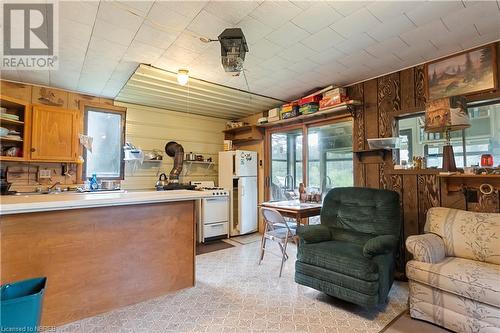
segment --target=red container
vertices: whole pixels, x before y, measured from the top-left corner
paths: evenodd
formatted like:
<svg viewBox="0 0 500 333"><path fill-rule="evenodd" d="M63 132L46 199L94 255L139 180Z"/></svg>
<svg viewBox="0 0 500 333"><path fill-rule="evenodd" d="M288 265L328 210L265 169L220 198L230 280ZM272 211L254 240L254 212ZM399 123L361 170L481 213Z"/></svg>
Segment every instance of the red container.
<svg viewBox="0 0 500 333"><path fill-rule="evenodd" d="M305 104L312 103L316 103L320 101L322 97L321 95L312 95L314 96L305 97L300 99L299 101L299 105L301 106Z"/></svg>
<svg viewBox="0 0 500 333"><path fill-rule="evenodd" d="M493 156L490 154L482 154L481 157L481 166L484 167L493 167Z"/></svg>

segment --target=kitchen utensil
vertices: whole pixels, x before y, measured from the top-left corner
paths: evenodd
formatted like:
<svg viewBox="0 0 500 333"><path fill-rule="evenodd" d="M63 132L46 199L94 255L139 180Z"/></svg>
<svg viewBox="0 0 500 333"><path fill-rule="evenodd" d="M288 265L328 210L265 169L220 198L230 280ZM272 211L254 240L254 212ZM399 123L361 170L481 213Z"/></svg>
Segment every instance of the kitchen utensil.
<svg viewBox="0 0 500 333"><path fill-rule="evenodd" d="M204 161L203 155L196 155L196 161Z"/></svg>
<svg viewBox="0 0 500 333"><path fill-rule="evenodd" d="M188 152L190 153L186 154L186 160L188 161L192 161L196 160L196 155L192 152Z"/></svg>
<svg viewBox="0 0 500 333"><path fill-rule="evenodd" d="M167 175L165 173L161 173L163 174L160 174L158 181L157 181L155 186L158 190L158 188L163 188L166 184L167 186L168 182Z"/></svg>

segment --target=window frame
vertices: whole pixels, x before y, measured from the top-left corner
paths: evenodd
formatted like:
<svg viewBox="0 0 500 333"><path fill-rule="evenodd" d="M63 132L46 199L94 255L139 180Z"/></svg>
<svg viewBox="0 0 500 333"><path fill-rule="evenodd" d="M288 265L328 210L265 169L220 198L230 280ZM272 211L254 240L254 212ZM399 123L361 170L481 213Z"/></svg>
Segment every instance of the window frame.
<svg viewBox="0 0 500 333"><path fill-rule="evenodd" d="M105 113L118 114L121 118L121 135L120 158L120 176L116 177L97 177L98 179L105 180L124 180L125 172L125 168L124 153L123 146L125 145L126 127L126 108L122 107L92 103L85 103L81 108L83 115L83 134L87 135L88 131L88 111L98 112ZM87 171L86 167L87 163L87 150L83 148L82 156L84 160L82 167L82 180L86 180L92 175L87 175Z"/></svg>

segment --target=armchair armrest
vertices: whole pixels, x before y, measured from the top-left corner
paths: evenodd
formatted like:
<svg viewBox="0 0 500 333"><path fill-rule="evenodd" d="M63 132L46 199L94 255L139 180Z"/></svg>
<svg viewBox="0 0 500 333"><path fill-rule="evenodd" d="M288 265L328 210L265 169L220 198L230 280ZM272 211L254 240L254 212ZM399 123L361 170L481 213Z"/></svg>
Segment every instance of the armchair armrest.
<svg viewBox="0 0 500 333"><path fill-rule="evenodd" d="M417 235L413 236L409 236L406 241L406 247L413 256L415 260L428 263L436 263L442 261L445 257L445 247L442 238L435 234L429 233L427 234Z"/></svg>
<svg viewBox="0 0 500 333"><path fill-rule="evenodd" d="M297 236L306 243L317 243L326 241L330 241L332 236L330 230L327 226L319 224L317 225L299 226L297 230Z"/></svg>
<svg viewBox="0 0 500 333"><path fill-rule="evenodd" d="M363 255L370 258L377 255L390 253L390 252L394 251L396 247L398 242L398 238L392 235L381 235L370 239L366 242L363 248Z"/></svg>

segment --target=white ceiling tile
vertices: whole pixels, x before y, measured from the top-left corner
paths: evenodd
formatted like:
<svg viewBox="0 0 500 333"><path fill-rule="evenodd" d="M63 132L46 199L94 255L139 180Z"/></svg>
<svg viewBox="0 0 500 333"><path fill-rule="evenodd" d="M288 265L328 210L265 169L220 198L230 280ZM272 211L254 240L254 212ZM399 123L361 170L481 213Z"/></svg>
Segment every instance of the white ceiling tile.
<svg viewBox="0 0 500 333"><path fill-rule="evenodd" d="M20 78L18 73L17 70L1 70L0 73L0 77L2 80L19 81L20 81Z"/></svg>
<svg viewBox="0 0 500 333"><path fill-rule="evenodd" d="M163 57L161 57L151 64L155 67L174 72L181 68L186 67L187 63L183 64L176 60Z"/></svg>
<svg viewBox="0 0 500 333"><path fill-rule="evenodd" d="M126 61L137 61L135 62L150 64L157 60L166 50L134 40L131 44L123 58Z"/></svg>
<svg viewBox="0 0 500 333"><path fill-rule="evenodd" d="M99 7L97 18L105 21L117 27L118 27L136 32L139 28L143 21L143 17L136 15L125 9L117 3L109 1L101 1Z"/></svg>
<svg viewBox="0 0 500 333"><path fill-rule="evenodd" d="M88 43L91 35L92 31L93 24L85 24L75 21L69 20L63 17L61 17L59 21L59 36L60 40L68 39L72 39L77 40L84 43Z"/></svg>
<svg viewBox="0 0 500 333"><path fill-rule="evenodd" d="M304 45L301 43L296 43L286 48L277 55L291 62L297 62L305 58L310 57L311 57L317 54L317 52Z"/></svg>
<svg viewBox="0 0 500 333"><path fill-rule="evenodd" d="M136 31L131 30L117 27L101 19L97 19L94 27L93 34L95 36L103 38L110 41L118 43L122 45L127 46L131 43L136 33Z"/></svg>
<svg viewBox="0 0 500 333"><path fill-rule="evenodd" d="M75 90L77 88L80 75L80 71L74 71L64 70L60 68L59 70L50 71L49 78L50 86L58 87L71 90Z"/></svg>
<svg viewBox="0 0 500 333"><path fill-rule="evenodd" d="M188 26L187 29L201 36L210 38L215 39L222 33L225 28L230 28L233 26L231 24L208 12L203 9L193 20Z"/></svg>
<svg viewBox="0 0 500 333"><path fill-rule="evenodd" d="M429 40L436 35L441 34L447 35L448 31L441 21L440 20L434 21L426 24L404 33L399 36L408 44L411 45L416 41Z"/></svg>
<svg viewBox="0 0 500 333"><path fill-rule="evenodd" d="M135 36L134 40L150 45L165 49L169 47L173 43L177 37L177 33L173 33L172 31L166 31L161 27L154 24L146 21L140 28Z"/></svg>
<svg viewBox="0 0 500 333"><path fill-rule="evenodd" d="M134 73L138 66L138 62L133 62L122 60L115 68L110 79L111 80L119 81L120 80L128 80L129 77Z"/></svg>
<svg viewBox="0 0 500 333"><path fill-rule="evenodd" d="M368 47L377 43L370 37L366 33L362 33L357 35L354 35L350 38L339 43L335 45L335 48L341 51L346 54L352 53Z"/></svg>
<svg viewBox="0 0 500 333"><path fill-rule="evenodd" d="M315 1L296 1L292 0L291 2L295 5L299 7L303 10L305 10L309 8L314 5Z"/></svg>
<svg viewBox="0 0 500 333"><path fill-rule="evenodd" d="M333 47L331 47L319 53L318 53L311 57L309 57L309 59L318 64L322 65L328 63L337 59L345 55L346 54L342 52Z"/></svg>
<svg viewBox="0 0 500 333"><path fill-rule="evenodd" d="M154 3L154 1L143 0L139 1L131 1L128 0L124 1L118 1L118 3L126 8L127 8L135 13L142 15L146 15L152 7Z"/></svg>
<svg viewBox="0 0 500 333"><path fill-rule="evenodd" d="M331 25L330 26L331 28L342 36L348 39L353 36L357 35L364 32L368 32L380 26L382 23L365 8L363 8L338 21ZM357 22L354 25L353 22Z"/></svg>
<svg viewBox="0 0 500 333"><path fill-rule="evenodd" d="M418 6L413 9L406 11L406 14L416 25L421 26L438 19L454 11L462 9L464 7L461 1L430 1Z"/></svg>
<svg viewBox="0 0 500 333"><path fill-rule="evenodd" d="M301 43L318 52L321 52L345 40L344 38L334 31L328 27L327 27L301 41Z"/></svg>
<svg viewBox="0 0 500 333"><path fill-rule="evenodd" d="M89 51L93 54L101 56L105 59L113 60L117 61L121 59L127 50L128 47L117 43L111 42L100 37L93 36L89 44Z"/></svg>
<svg viewBox="0 0 500 333"><path fill-rule="evenodd" d="M187 16L172 10L172 2L168 1L156 1L150 11L145 20L160 28L164 31L176 35L186 28L187 26L192 20L194 16Z"/></svg>
<svg viewBox="0 0 500 333"><path fill-rule="evenodd" d="M271 42L266 39L261 39L261 40L250 47L249 48L249 52L257 57L264 59L267 59L273 56L279 52L282 48L279 46Z"/></svg>
<svg viewBox="0 0 500 333"><path fill-rule="evenodd" d="M416 28L416 26L404 15L402 15L383 22L383 23L367 31L369 35L377 40L381 41L388 38L398 36L401 34Z"/></svg>
<svg viewBox="0 0 500 333"><path fill-rule="evenodd" d="M375 57L367 53L367 52L363 50L354 54L347 55L337 59L337 63L338 62L345 66L350 70L351 68L356 66L359 65L368 63L376 59Z"/></svg>
<svg viewBox="0 0 500 333"><path fill-rule="evenodd" d="M246 42L250 45L254 44L273 31L273 29L265 24L249 16L245 17L238 25L242 30L245 36Z"/></svg>
<svg viewBox="0 0 500 333"><path fill-rule="evenodd" d="M49 72L45 70L35 70L37 71L29 70L17 70L18 74L22 82L27 82L35 84L48 86L49 84Z"/></svg>
<svg viewBox="0 0 500 333"><path fill-rule="evenodd" d="M255 1L210 1L203 9L210 13L231 24L234 25L238 23L257 7L259 6L259 2Z"/></svg>
<svg viewBox="0 0 500 333"><path fill-rule="evenodd" d="M193 18L200 12L207 3L207 1L155 1L155 5L161 2L169 11L176 12L185 16Z"/></svg>
<svg viewBox="0 0 500 333"><path fill-rule="evenodd" d="M292 20L293 23L312 34L317 32L343 18L343 16L325 2L316 2L310 7Z"/></svg>
<svg viewBox="0 0 500 333"><path fill-rule="evenodd" d="M172 46L169 47L165 53L163 54L161 58L163 58L175 61L180 65L182 65L182 67L185 67L190 63L197 57L199 56L199 53L194 52L178 46Z"/></svg>
<svg viewBox="0 0 500 333"><path fill-rule="evenodd" d="M366 8L377 18L381 21L385 22L394 18L399 17L404 13L410 10L412 10L421 5L423 5L424 1L376 1L367 5Z"/></svg>
<svg viewBox="0 0 500 333"><path fill-rule="evenodd" d="M261 67L268 70L273 71L279 70L287 67L288 63L288 61L278 56L274 56L264 61L260 64Z"/></svg>
<svg viewBox="0 0 500 333"><path fill-rule="evenodd" d="M369 46L364 49L371 54L378 58L383 59L387 53L389 53L393 50L397 49L398 50L408 48L408 45L402 41L399 37L393 37L384 41Z"/></svg>
<svg viewBox="0 0 500 333"><path fill-rule="evenodd" d="M288 66L288 68L296 73L300 74L309 71L311 71L319 65L315 62L309 59L304 59L300 61L292 64Z"/></svg>
<svg viewBox="0 0 500 333"><path fill-rule="evenodd" d="M328 4L331 6L340 13L344 16L348 16L357 11L361 9L370 3L371 2L365 1L333 1Z"/></svg>
<svg viewBox="0 0 500 333"><path fill-rule="evenodd" d="M288 22L273 32L269 34L266 38L272 42L284 48L294 44L310 35L309 33L293 24L293 23Z"/></svg>
<svg viewBox="0 0 500 333"><path fill-rule="evenodd" d="M301 8L294 4L288 1L265 1L248 15L256 19L265 24L274 28L278 28L285 23L301 13Z"/></svg>
<svg viewBox="0 0 500 333"><path fill-rule="evenodd" d="M92 26L96 18L99 2L97 1L59 1L59 17L69 20Z"/></svg>
<svg viewBox="0 0 500 333"><path fill-rule="evenodd" d="M217 42L205 43L201 41L194 31L193 33L187 29L179 35L175 41L173 45L182 47L189 50L197 53L201 53L210 48L216 46L220 49L220 44Z"/></svg>
<svg viewBox="0 0 500 333"><path fill-rule="evenodd" d="M500 13L499 13L495 16L496 15L487 16L483 16L479 19L477 20L475 24L479 33L481 36L488 35L492 33L499 33L500 31Z"/></svg>

